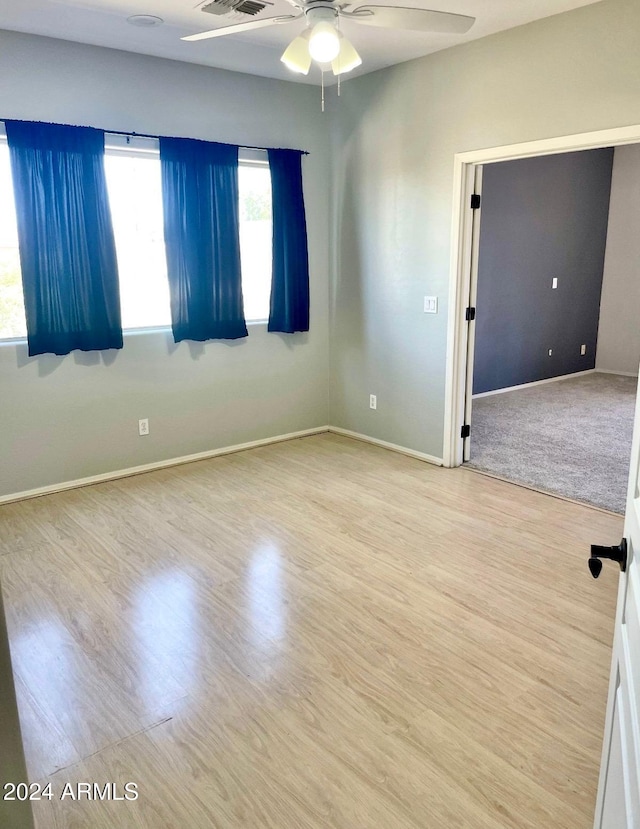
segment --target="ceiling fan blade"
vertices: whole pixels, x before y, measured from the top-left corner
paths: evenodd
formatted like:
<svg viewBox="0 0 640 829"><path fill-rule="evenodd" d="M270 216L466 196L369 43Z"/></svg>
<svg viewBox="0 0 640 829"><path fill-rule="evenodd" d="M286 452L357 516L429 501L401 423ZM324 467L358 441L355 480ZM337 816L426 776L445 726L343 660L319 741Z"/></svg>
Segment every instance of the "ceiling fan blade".
<svg viewBox="0 0 640 829"><path fill-rule="evenodd" d="M389 28L396 28L428 32L463 34L469 30L475 21L474 17L463 15L417 8L365 5L348 11L342 10L340 14L349 19L368 25Z"/></svg>
<svg viewBox="0 0 640 829"><path fill-rule="evenodd" d="M226 35L240 33L273 25L291 22L300 18L303 14L295 15L284 15L256 20L252 20L228 26L224 26L200 33L188 36L182 37L181 40L188 41L196 41L208 39Z"/></svg>

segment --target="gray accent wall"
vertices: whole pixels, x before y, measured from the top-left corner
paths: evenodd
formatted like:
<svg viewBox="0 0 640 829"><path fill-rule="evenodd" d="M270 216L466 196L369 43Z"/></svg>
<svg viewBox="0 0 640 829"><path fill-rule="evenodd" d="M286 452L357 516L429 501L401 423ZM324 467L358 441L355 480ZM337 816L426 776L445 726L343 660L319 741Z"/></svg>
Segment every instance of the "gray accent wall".
<svg viewBox="0 0 640 829"><path fill-rule="evenodd" d="M175 135L258 146L299 148L310 152L302 161L309 236L311 291L311 329L307 334L283 335L267 332L265 324L250 325L249 337L242 341L174 344L167 329L126 335L123 351L28 358L25 343L0 345L0 497L43 486L326 425L328 421L328 289L329 181L328 122L320 110L318 90L307 85L278 81L96 47L9 32L0 32L0 118L52 121L157 135ZM151 434L139 438L137 420L148 416Z"/></svg>
<svg viewBox="0 0 640 829"><path fill-rule="evenodd" d="M597 149L486 165L483 169L473 390L477 394L595 368L596 353L613 159L613 149Z"/></svg>
<svg viewBox="0 0 640 829"><path fill-rule="evenodd" d="M640 4L635 0L607 0L345 82L334 122L334 211L333 224L336 270L332 287L331 382L331 421L335 425L438 457L443 453L448 300L450 287L453 172L456 153L640 123L640 66L637 37L640 26ZM423 314L423 295L439 296L438 315ZM377 394L377 411L369 410L369 393Z"/></svg>

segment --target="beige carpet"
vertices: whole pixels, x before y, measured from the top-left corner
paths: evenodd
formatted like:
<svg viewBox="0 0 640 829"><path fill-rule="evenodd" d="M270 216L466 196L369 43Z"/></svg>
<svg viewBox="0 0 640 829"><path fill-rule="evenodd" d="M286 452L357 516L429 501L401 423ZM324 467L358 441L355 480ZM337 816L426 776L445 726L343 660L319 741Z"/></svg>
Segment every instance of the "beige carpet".
<svg viewBox="0 0 640 829"><path fill-rule="evenodd" d="M510 480L622 513L625 505L637 380L626 376L594 373L516 391L474 399L471 426L471 466Z"/></svg>

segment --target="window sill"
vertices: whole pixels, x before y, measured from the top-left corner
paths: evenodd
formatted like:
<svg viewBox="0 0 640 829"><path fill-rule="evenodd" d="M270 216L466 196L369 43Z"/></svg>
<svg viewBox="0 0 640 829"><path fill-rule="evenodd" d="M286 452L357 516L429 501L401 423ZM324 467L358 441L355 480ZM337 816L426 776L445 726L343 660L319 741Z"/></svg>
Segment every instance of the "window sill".
<svg viewBox="0 0 640 829"><path fill-rule="evenodd" d="M131 336L137 336L153 334L165 334L171 332L171 326L152 326L148 327L123 329L123 334L124 338ZM0 347L6 346L27 345L26 337L14 337L12 338L0 338ZM259 326L266 326L268 322L267 318L257 320L247 320L246 324L248 328Z"/></svg>

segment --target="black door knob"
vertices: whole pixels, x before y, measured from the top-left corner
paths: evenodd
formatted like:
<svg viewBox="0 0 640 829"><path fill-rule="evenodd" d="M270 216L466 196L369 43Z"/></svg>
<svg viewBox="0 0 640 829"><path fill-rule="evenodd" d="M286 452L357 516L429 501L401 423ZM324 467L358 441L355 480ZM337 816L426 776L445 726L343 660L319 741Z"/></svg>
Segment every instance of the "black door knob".
<svg viewBox="0 0 640 829"><path fill-rule="evenodd" d="M624 537L619 545L610 547L595 545L591 545L591 556L588 562L589 569L593 577L598 578L602 569L602 559L607 559L618 562L622 572L626 572L627 560L627 543Z"/></svg>
<svg viewBox="0 0 640 829"><path fill-rule="evenodd" d="M588 562L588 565L593 578L597 579L600 574L602 570L602 562L599 558L591 557Z"/></svg>

